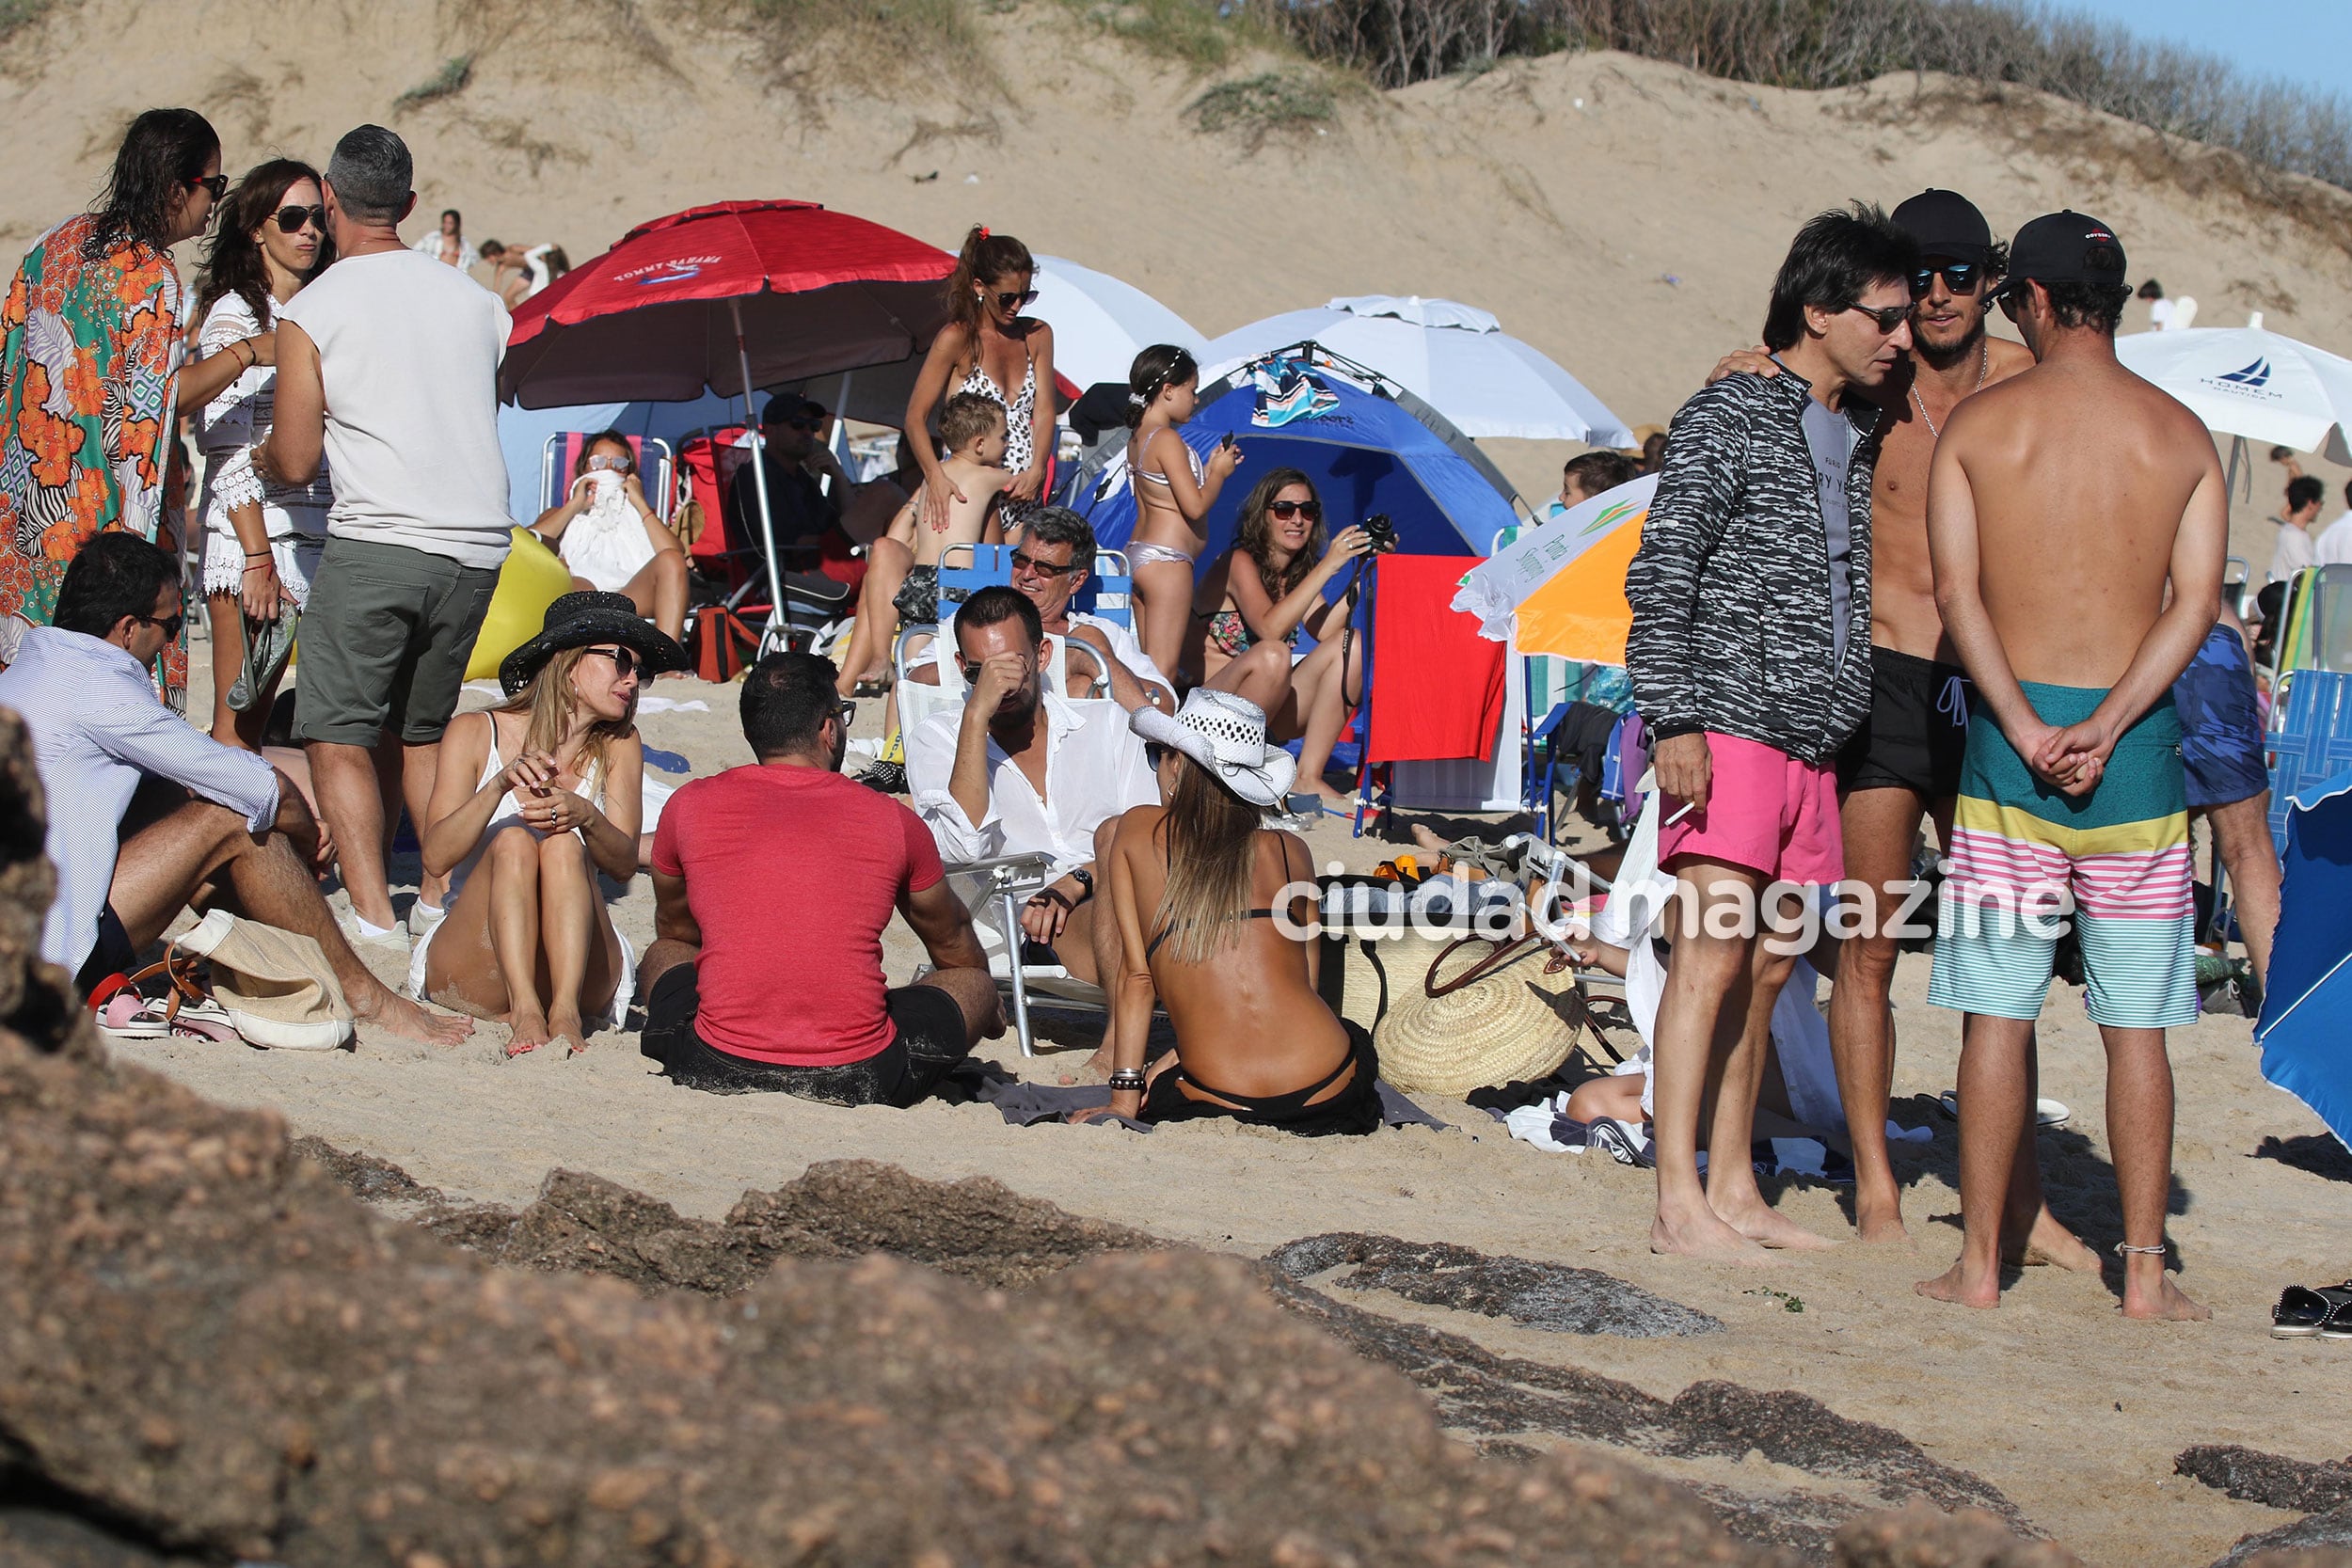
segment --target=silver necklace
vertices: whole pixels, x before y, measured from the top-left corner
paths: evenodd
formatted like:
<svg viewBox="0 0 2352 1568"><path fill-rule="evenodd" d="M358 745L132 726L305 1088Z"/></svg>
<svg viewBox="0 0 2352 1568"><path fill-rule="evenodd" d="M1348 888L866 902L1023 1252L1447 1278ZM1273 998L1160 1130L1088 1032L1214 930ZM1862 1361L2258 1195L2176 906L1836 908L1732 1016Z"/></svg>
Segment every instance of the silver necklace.
<svg viewBox="0 0 2352 1568"><path fill-rule="evenodd" d="M1915 380L1910 389L1911 396L1933 439L1940 439L1940 429L1929 414ZM1982 388L1989 372L1989 344L1980 341L1979 379L1970 395Z"/></svg>

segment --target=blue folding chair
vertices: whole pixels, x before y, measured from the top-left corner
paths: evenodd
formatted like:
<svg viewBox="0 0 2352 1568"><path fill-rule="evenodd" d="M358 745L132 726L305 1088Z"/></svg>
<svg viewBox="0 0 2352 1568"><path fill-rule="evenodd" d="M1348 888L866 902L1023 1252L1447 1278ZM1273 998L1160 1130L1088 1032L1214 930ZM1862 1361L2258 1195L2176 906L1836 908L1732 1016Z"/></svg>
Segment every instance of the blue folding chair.
<svg viewBox="0 0 2352 1568"><path fill-rule="evenodd" d="M1116 550L1098 550L1087 588L1076 598L1074 608L1132 630L1132 571L1126 554Z"/></svg>

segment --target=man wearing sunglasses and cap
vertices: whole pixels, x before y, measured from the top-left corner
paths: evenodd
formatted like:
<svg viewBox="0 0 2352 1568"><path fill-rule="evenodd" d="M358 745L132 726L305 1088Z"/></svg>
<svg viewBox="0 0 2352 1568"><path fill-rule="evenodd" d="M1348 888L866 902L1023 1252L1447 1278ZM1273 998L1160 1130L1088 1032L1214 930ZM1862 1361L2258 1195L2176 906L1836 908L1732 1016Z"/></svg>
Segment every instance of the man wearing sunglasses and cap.
<svg viewBox="0 0 2352 1568"><path fill-rule="evenodd" d="M2123 247L2108 226L2071 210L2035 219L2017 234L2000 303L2034 355L2036 366L1955 409L1932 454L1928 527L1938 606L1975 689L1928 999L1965 1013L1959 1079L1963 1250L1951 1271L1918 1287L1923 1295L1985 1308L1998 1305L2003 1256L2035 1222L2039 1193L2030 1131L2036 1082L2034 1024L2050 984L2057 936L2070 918L2084 953L2087 1008L2106 1042L2110 1149L2122 1199L2124 1315L2179 1320L2209 1316L2165 1275L2173 1106L2165 1032L2199 1018L2181 721L2170 690L2217 618L2227 534L2227 489L2208 431L2190 410L2118 362L2113 338L2128 295Z"/></svg>

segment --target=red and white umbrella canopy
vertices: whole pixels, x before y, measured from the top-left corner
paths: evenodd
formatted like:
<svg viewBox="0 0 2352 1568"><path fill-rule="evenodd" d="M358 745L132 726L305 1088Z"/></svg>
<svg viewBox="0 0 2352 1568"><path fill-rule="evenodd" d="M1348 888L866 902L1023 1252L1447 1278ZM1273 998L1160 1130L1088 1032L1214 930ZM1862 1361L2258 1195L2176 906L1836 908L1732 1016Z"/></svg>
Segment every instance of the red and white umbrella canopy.
<svg viewBox="0 0 2352 1568"><path fill-rule="evenodd" d="M730 397L744 393L745 360L753 388L903 359L922 352L946 319L943 284L955 267L954 256L897 230L809 202L727 201L693 209L638 226L603 255L568 274L518 308L500 377L501 397L531 408L635 400L683 401L708 391Z"/></svg>

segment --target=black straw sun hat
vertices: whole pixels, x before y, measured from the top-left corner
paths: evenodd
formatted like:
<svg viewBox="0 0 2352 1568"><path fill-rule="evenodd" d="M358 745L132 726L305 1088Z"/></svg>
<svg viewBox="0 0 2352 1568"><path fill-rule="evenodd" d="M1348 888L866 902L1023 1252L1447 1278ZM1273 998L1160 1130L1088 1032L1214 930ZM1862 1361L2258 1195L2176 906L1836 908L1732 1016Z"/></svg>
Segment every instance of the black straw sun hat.
<svg viewBox="0 0 2352 1568"><path fill-rule="evenodd" d="M548 608L541 632L516 649L500 665L500 680L504 692L511 697L518 693L556 652L614 641L639 653L648 677L665 671L685 669L688 659L682 646L640 615L633 603L625 594L576 591L557 597Z"/></svg>

